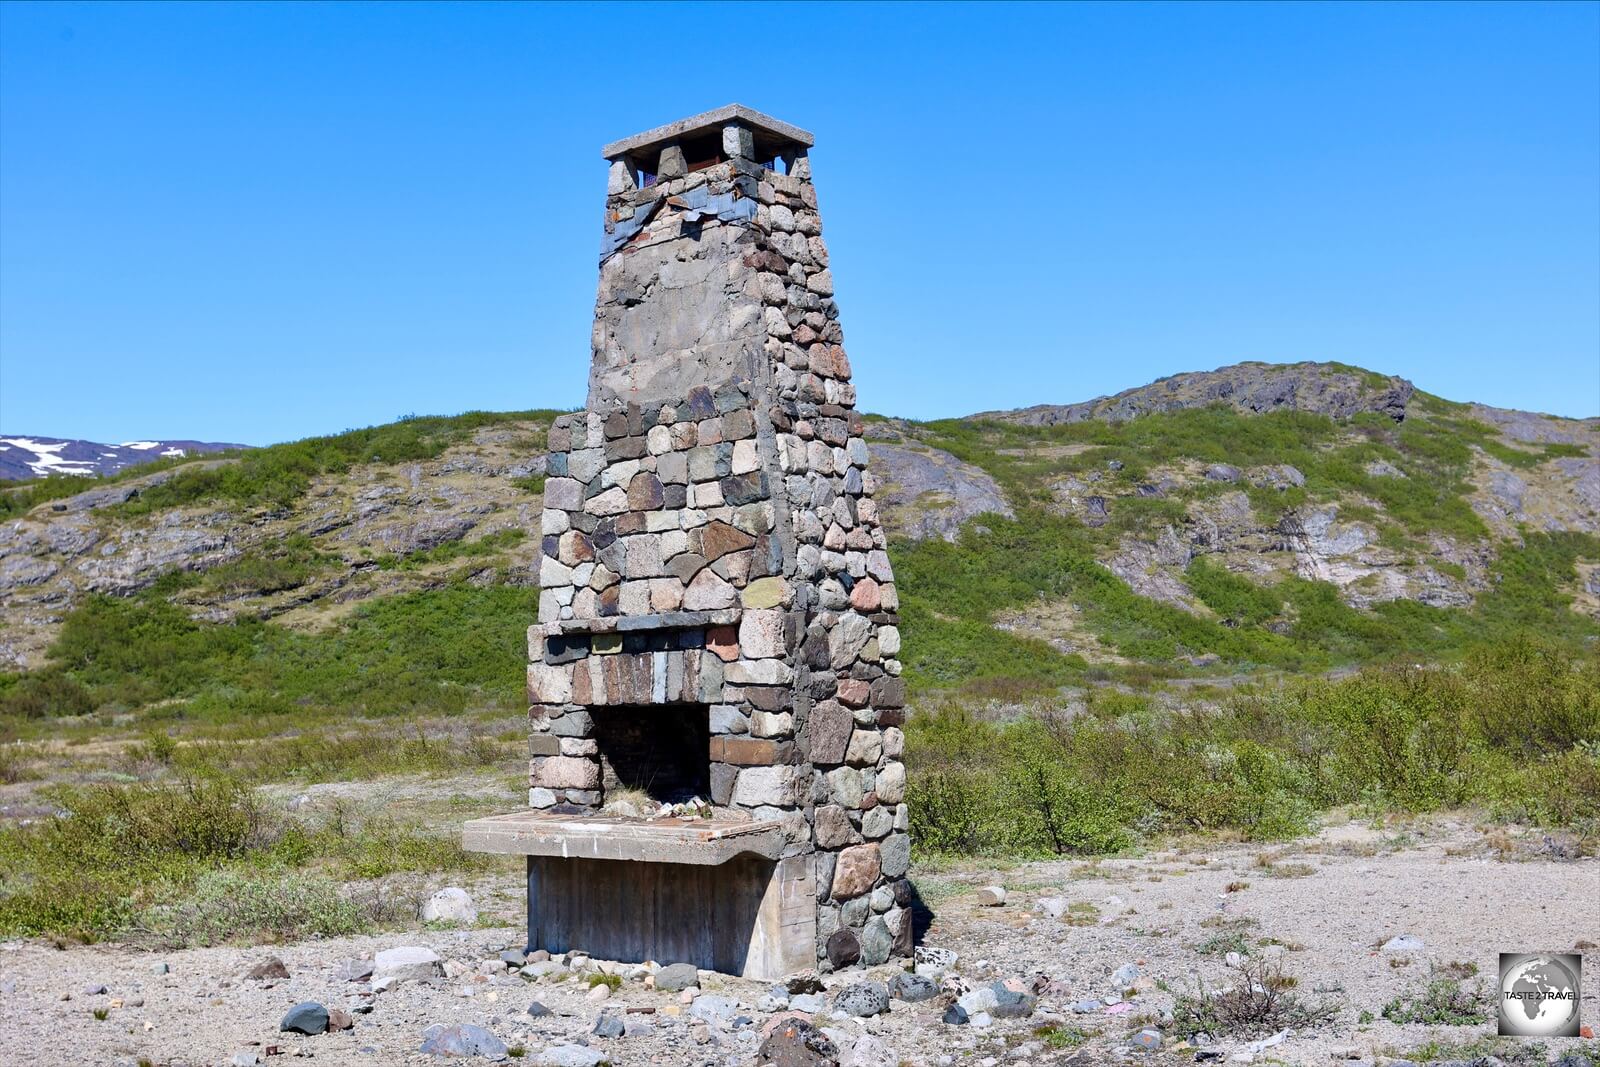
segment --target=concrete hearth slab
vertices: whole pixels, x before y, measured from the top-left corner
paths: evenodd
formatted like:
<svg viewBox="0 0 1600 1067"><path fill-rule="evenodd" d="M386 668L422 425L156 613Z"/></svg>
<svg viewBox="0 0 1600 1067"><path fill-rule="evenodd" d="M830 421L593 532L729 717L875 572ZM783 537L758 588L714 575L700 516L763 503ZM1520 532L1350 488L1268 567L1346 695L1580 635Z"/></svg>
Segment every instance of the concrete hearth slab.
<svg viewBox="0 0 1600 1067"><path fill-rule="evenodd" d="M662 818L649 820L607 815L567 815L536 811L525 811L467 821L463 829L464 850L498 854L717 866L741 854L754 854L770 859L779 858L784 842L782 823L775 821L753 821L722 818L702 819Z"/></svg>

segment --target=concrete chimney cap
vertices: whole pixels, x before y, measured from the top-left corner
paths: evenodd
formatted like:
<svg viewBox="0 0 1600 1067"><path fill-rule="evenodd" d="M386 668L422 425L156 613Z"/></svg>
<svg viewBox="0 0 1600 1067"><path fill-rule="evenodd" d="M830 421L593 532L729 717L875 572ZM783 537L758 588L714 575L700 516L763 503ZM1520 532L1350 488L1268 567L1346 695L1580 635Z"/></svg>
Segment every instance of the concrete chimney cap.
<svg viewBox="0 0 1600 1067"><path fill-rule="evenodd" d="M771 140L795 144L808 148L815 144L814 136L809 132L739 104L731 104L667 124L605 145L601 152L604 158L612 160L635 153L650 146L672 142L711 132L731 123L737 123L750 129L764 141Z"/></svg>

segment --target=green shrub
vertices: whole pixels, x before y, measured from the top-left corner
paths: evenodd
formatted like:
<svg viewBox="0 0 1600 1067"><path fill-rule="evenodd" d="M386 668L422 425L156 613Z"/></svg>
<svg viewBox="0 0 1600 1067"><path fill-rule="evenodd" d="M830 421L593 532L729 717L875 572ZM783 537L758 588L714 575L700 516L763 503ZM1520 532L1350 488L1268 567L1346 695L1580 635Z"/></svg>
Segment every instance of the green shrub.
<svg viewBox="0 0 1600 1067"><path fill-rule="evenodd" d="M1600 745L1594 711L1600 703L1600 648L1578 655L1564 646L1529 640L1470 654L1462 665L1428 668L1371 668L1343 680L1309 679L1242 688L1210 704L1189 708L1134 695L1091 692L1087 709L1072 717L1037 711L1009 724L988 721L950 699L910 719L906 728L912 839L925 852L1033 854L1117 851L1141 834L1169 830L1232 830L1259 841L1305 834L1320 809L1359 802L1379 811L1423 812L1456 805L1483 804L1495 815L1592 832L1600 828Z"/></svg>
<svg viewBox="0 0 1600 1067"><path fill-rule="evenodd" d="M372 601L327 632L302 633L250 618L222 624L191 620L182 608L155 597L93 597L68 614L46 668L23 675L0 675L0 713L25 718L56 714L79 714L109 702L131 709L159 703L164 717L224 720L275 716L312 710L371 716L454 714L476 707L515 708L521 706L527 621L535 614L534 594L525 588L499 586L484 588L462 585Z"/></svg>
<svg viewBox="0 0 1600 1067"><path fill-rule="evenodd" d="M83 715L94 711L95 703L89 692L75 681L58 673L37 672L18 675L0 675L0 717L10 716L25 719Z"/></svg>
<svg viewBox="0 0 1600 1067"><path fill-rule="evenodd" d="M345 936L369 931L374 923L368 909L346 896L335 882L321 877L285 873L275 874L236 870L216 870L203 873L177 900L147 908L134 919L140 940L172 948L201 947L233 942L253 943L295 941L313 937Z"/></svg>
<svg viewBox="0 0 1600 1067"><path fill-rule="evenodd" d="M1383 1017L1398 1024L1453 1025L1470 1025L1485 1022L1489 1017L1486 1001L1481 989L1474 992L1465 991L1456 980L1442 978L1431 980L1421 993L1398 997L1388 1003L1382 1011Z"/></svg>

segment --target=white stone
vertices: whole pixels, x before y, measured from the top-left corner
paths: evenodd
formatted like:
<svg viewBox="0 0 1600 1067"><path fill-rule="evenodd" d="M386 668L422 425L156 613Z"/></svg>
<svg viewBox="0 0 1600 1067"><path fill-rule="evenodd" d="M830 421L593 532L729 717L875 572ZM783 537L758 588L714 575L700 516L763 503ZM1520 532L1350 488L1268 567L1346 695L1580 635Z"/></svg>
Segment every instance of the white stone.
<svg viewBox="0 0 1600 1067"><path fill-rule="evenodd" d="M795 800L794 767L787 765L761 767L747 767L740 771L734 787L732 798L734 804L743 807L756 807L766 805L781 806L792 806Z"/></svg>
<svg viewBox="0 0 1600 1067"><path fill-rule="evenodd" d="M621 514L629 510L629 506L626 493L621 487L615 486L585 502L584 511L597 516L605 516Z"/></svg>
<svg viewBox="0 0 1600 1067"><path fill-rule="evenodd" d="M433 950L419 946L403 946L375 953L371 980L374 985L386 980L391 984L407 981L418 981L444 976L444 968L442 960Z"/></svg>
<svg viewBox="0 0 1600 1067"><path fill-rule="evenodd" d="M568 586L572 584L572 570L553 557L543 556L539 573L539 582L542 589L551 589L561 586Z"/></svg>
<svg viewBox="0 0 1600 1067"><path fill-rule="evenodd" d="M852 612L842 616L829 634L829 648L831 664L836 671L849 667L859 654L871 636L872 626L867 618Z"/></svg>
<svg viewBox="0 0 1600 1067"><path fill-rule="evenodd" d="M787 737L793 733L793 715L787 712L779 713L756 711L751 714L749 722L749 730L752 735L761 738Z"/></svg>
<svg viewBox="0 0 1600 1067"><path fill-rule="evenodd" d="M784 613L778 609L753 609L744 612L739 625L739 642L742 655L752 659L780 657L786 652L784 636Z"/></svg>
<svg viewBox="0 0 1600 1067"><path fill-rule="evenodd" d="M895 761L887 763L877 774L874 787L880 802L897 804L904 800L906 780L905 768L903 763Z"/></svg>
<svg viewBox="0 0 1600 1067"><path fill-rule="evenodd" d="M422 905L421 918L423 922L449 922L471 925L476 923L478 916L477 910L471 897L465 890L458 887L447 887L432 894Z"/></svg>
<svg viewBox="0 0 1600 1067"><path fill-rule="evenodd" d="M793 680L793 669L780 660L774 659L750 660L740 659L728 665L725 669L724 676L727 683L737 685L785 685Z"/></svg>
<svg viewBox="0 0 1600 1067"><path fill-rule="evenodd" d="M564 666L541 663L530 663L527 673L529 696L534 703L551 704L561 704L571 700L571 676Z"/></svg>
<svg viewBox="0 0 1600 1067"><path fill-rule="evenodd" d="M640 463L636 458L617 462L605 469L601 476L601 483L603 487L621 486L625 488L640 469Z"/></svg>
<svg viewBox="0 0 1600 1067"><path fill-rule="evenodd" d="M571 477L581 482L586 483L593 479L605 466L604 450L597 448L572 451L568 456L568 472Z"/></svg>
<svg viewBox="0 0 1600 1067"><path fill-rule="evenodd" d="M978 893L978 903L983 906L993 907L1002 906L1006 903L1008 894L1004 886L994 885L981 887Z"/></svg>
<svg viewBox="0 0 1600 1067"><path fill-rule="evenodd" d="M671 432L668 426L658 425L651 428L646 435L647 450L653 455L661 455L672 451Z"/></svg>
<svg viewBox="0 0 1600 1067"><path fill-rule="evenodd" d="M682 606L687 611L714 610L733 606L737 599L737 591L707 567L699 572L685 589Z"/></svg>
<svg viewBox="0 0 1600 1067"><path fill-rule="evenodd" d="M882 737L876 730L856 729L851 735L846 754L846 762L855 766L869 767L875 766L882 752Z"/></svg>
<svg viewBox="0 0 1600 1067"><path fill-rule="evenodd" d="M733 474L740 474L752 472L758 469L759 461L757 442L753 439L746 439L735 442L731 459L731 469Z"/></svg>

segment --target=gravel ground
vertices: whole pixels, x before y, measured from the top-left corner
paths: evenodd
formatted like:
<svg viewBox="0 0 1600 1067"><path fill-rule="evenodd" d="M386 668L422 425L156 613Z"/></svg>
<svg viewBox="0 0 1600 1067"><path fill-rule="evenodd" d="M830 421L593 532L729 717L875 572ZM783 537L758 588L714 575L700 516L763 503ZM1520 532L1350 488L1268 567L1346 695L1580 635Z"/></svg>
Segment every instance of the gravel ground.
<svg viewBox="0 0 1600 1067"><path fill-rule="evenodd" d="M1168 1037L1165 1052L1150 1054L1129 1050L1128 1034L1171 1008L1174 993L1225 977L1221 954L1196 951L1206 940L1238 932L1254 955L1276 955L1304 998L1337 1003L1336 1021L1258 1053L1255 1062L1328 1063L1330 1055L1382 1062L1435 1040L1462 1044L1493 1034L1494 1026L1397 1026L1380 1017L1391 998L1420 990L1434 969L1473 963L1491 987L1500 951L1571 951L1580 940L1600 941L1600 859L1563 860L1551 855L1542 835L1485 834L1464 823L1436 821L1393 836L1355 823L1331 827L1314 839L1279 847L1215 844L1106 861L946 867L913 872L934 916L922 941L960 953L955 970L970 984L1039 973L1052 979L1032 1020L1000 1020L987 1029L941 1025L944 998L913 1005L896 1000L890 1013L870 1020L822 1019L847 1047L863 1033L874 1034L891 1053L863 1043L859 1064L1096 1063L1115 1058L1191 1063L1195 1052ZM419 1051L424 1028L433 1023L483 1025L534 1063L552 1045L584 1039L618 1065L754 1065L765 985L709 976L704 990L738 998L754 1024L736 1031L693 1024L677 997L629 981L604 1005L587 999L581 983L484 972L479 963L518 943L515 926L456 931L423 930L250 949L222 948L150 953L117 946L57 948L38 941L0 943L0 1064L226 1064L238 1052L312 1057L329 1064L440 1063ZM399 945L425 945L443 956L454 973L436 988L411 982L375 995L333 974L345 961ZM353 1030L313 1038L277 1032L288 1008L304 999L358 1011ZM651 1035L604 1039L587 1035L600 1009L625 1007L655 1026ZM1075 1014L1070 1006L1114 991L1113 972L1131 963L1140 971L1128 1010ZM473 891L487 911L504 918L516 900L517 876L510 870ZM1050 1048L1033 1035L1049 1013L1089 1035L1077 1048ZM1582 1001L1585 1022L1599 1024L1600 953L1586 948L1590 985ZM291 977L265 982L243 978L253 963L281 957ZM1422 939L1420 951L1386 954L1376 946L1401 933ZM1010 893L1004 907L980 907L976 889L1002 883ZM1579 1046L1600 1055L1592 1038L1547 1042L1552 1056ZM1247 1049L1245 1040L1222 1037L1212 1046L1230 1056ZM1041 900L1058 897L1076 907L1053 919ZM832 990L864 977L856 971L826 977ZM525 1009L537 999L554 1013L534 1020Z"/></svg>

